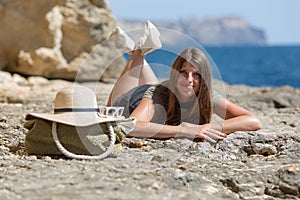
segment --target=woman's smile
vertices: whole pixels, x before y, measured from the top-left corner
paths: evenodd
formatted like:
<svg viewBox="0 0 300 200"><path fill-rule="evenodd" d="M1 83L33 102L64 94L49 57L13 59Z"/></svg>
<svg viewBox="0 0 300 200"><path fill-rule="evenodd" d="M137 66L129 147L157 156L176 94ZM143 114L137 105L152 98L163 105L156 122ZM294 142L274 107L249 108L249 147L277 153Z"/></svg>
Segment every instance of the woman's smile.
<svg viewBox="0 0 300 200"><path fill-rule="evenodd" d="M192 90L194 89L194 86L190 84L188 84L182 83L181 85L182 87L187 89Z"/></svg>

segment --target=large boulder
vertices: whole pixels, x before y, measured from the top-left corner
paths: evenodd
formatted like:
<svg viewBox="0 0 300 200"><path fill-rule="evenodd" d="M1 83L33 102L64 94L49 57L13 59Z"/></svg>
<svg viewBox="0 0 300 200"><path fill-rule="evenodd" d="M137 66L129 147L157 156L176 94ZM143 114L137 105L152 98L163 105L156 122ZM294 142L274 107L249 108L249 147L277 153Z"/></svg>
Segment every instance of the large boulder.
<svg viewBox="0 0 300 200"><path fill-rule="evenodd" d="M0 69L11 72L15 72L27 75L34 75L43 76L47 78L55 78L71 80L100 80L100 78L114 78L118 76L121 70L120 67L125 65L125 60L118 50L117 50L106 40L116 25L116 21L108 5L105 0L21 0L1 0L0 5Z"/></svg>

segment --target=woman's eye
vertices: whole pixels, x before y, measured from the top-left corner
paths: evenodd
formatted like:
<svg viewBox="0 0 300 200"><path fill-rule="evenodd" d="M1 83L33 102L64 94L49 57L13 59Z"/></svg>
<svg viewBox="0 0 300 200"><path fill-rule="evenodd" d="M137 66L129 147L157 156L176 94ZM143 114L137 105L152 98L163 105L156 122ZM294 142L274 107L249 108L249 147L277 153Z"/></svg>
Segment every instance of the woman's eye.
<svg viewBox="0 0 300 200"><path fill-rule="evenodd" d="M183 75L187 75L187 72L182 70L178 72Z"/></svg>
<svg viewBox="0 0 300 200"><path fill-rule="evenodd" d="M188 77L189 76L189 72L188 72L184 70L180 70L179 73L180 74L185 77ZM198 79L202 76L197 72L196 73L192 73L193 80L194 79Z"/></svg>
<svg viewBox="0 0 300 200"><path fill-rule="evenodd" d="M201 75L198 73L193 73L193 78L198 79L199 79Z"/></svg>

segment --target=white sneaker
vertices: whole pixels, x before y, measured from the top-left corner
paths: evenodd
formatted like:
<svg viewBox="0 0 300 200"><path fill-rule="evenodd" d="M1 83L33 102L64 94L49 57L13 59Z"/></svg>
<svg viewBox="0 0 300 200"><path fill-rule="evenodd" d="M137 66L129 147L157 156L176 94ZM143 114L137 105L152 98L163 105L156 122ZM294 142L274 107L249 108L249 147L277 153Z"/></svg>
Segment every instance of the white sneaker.
<svg viewBox="0 0 300 200"><path fill-rule="evenodd" d="M135 44L133 40L119 27L117 27L110 35L108 40L112 42L114 42L115 47L118 49L120 49L128 53L134 50Z"/></svg>
<svg viewBox="0 0 300 200"><path fill-rule="evenodd" d="M144 34L138 41L135 47L135 49L141 49L143 55L144 55L162 47L162 44L159 37L160 35L160 33L156 27L148 20L147 19L145 26Z"/></svg>

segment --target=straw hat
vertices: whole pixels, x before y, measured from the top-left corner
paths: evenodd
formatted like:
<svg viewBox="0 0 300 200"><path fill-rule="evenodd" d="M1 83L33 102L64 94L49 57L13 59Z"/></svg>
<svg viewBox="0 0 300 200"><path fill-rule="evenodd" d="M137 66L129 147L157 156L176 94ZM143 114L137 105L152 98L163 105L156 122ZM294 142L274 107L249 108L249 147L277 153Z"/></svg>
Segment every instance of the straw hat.
<svg viewBox="0 0 300 200"><path fill-rule="evenodd" d="M104 117L99 115L99 110L95 93L89 88L77 85L73 85L75 87L65 88L59 91L56 95L54 105L54 113L52 114L31 113L27 114L26 119L27 120L34 118L38 118L60 123L75 126L87 126L99 123L105 122L120 121L124 120L124 116L116 117Z"/></svg>

